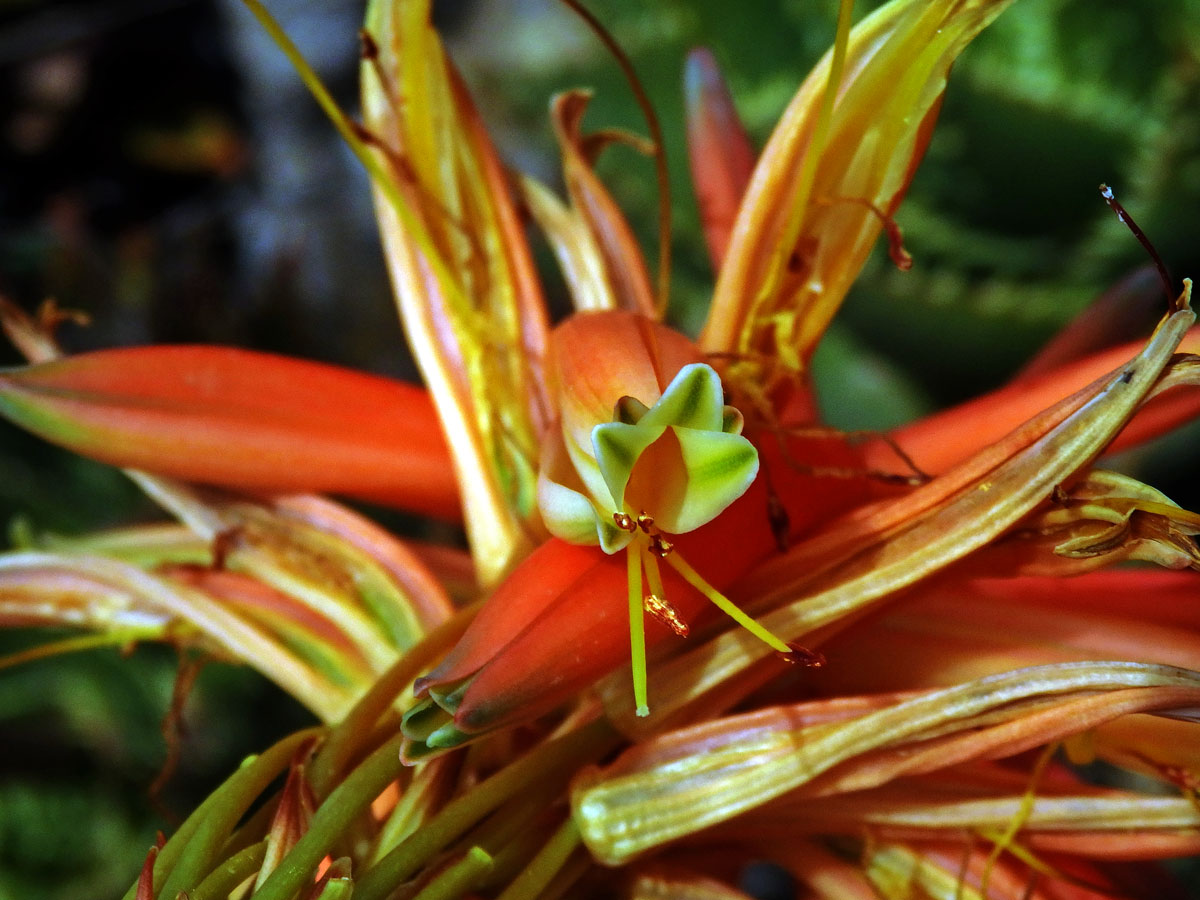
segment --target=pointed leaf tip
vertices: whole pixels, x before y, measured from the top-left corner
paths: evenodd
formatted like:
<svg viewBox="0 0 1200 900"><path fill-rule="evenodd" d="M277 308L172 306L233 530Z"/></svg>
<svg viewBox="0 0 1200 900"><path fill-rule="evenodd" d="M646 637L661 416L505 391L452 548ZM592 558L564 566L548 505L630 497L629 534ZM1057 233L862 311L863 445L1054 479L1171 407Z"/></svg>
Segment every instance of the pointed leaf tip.
<svg viewBox="0 0 1200 900"><path fill-rule="evenodd" d="M746 133L714 56L708 48L696 48L688 53L684 75L689 162L695 194L699 205L705 238L714 269L719 269L724 258L741 201L754 169L756 152Z"/></svg>

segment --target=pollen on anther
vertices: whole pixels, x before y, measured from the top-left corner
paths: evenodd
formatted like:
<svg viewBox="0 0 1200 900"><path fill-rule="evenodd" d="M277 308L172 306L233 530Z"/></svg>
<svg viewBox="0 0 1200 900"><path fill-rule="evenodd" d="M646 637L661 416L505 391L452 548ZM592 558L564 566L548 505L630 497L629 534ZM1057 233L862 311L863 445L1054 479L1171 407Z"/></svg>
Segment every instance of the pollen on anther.
<svg viewBox="0 0 1200 900"><path fill-rule="evenodd" d="M614 522L617 528L623 531L630 532L636 531L637 525L632 517L628 513L622 512L616 512L612 514Z"/></svg>
<svg viewBox="0 0 1200 900"><path fill-rule="evenodd" d="M673 544L665 539L660 535L654 535L651 539L649 549L651 553L660 558L665 558L673 551Z"/></svg>
<svg viewBox="0 0 1200 900"><path fill-rule="evenodd" d="M645 533L649 534L654 525L654 521L653 517L643 511L637 518L637 526Z"/></svg>
<svg viewBox="0 0 1200 900"><path fill-rule="evenodd" d="M823 654L818 651L810 649L795 642L787 644L791 651L785 654L781 652L776 654L783 660L791 664L812 668L820 668L827 662Z"/></svg>
<svg viewBox="0 0 1200 900"><path fill-rule="evenodd" d="M678 612L669 602L655 594L649 594L644 597L643 604L645 611L667 626L679 637L687 637L689 633L689 626L681 617Z"/></svg>

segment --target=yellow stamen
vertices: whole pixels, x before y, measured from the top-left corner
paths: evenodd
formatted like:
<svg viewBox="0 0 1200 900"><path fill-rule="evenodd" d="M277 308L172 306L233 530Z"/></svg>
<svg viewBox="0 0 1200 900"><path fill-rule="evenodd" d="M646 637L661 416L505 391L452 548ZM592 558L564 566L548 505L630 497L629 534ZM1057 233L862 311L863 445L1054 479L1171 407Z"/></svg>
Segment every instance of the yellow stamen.
<svg viewBox="0 0 1200 900"><path fill-rule="evenodd" d="M1046 746L1033 767L1029 784L1022 798L1016 814L1003 832L989 838L996 843L987 858L980 879L981 893L986 897L992 871L1001 854L1007 850L1015 855L1017 848L1014 844L1017 835L1024 827L1032 813L1036 802L1036 791L1046 769L1058 750L1059 744L1057 741Z"/></svg>
<svg viewBox="0 0 1200 900"><path fill-rule="evenodd" d="M772 633L748 615L711 585L676 552L663 558L690 584L740 625L769 646L782 654L790 656L793 652L793 648Z"/></svg>
<svg viewBox="0 0 1200 900"><path fill-rule="evenodd" d="M647 554L643 557L643 562L647 580L651 593L662 599L665 604L665 590L662 581L659 567L653 551L653 546L651 543L651 553Z"/></svg>
<svg viewBox="0 0 1200 900"><path fill-rule="evenodd" d="M640 542L627 548L627 560L629 603L629 615L631 650L631 664L636 714L642 717L649 715L647 691L647 668L642 593L642 550Z"/></svg>

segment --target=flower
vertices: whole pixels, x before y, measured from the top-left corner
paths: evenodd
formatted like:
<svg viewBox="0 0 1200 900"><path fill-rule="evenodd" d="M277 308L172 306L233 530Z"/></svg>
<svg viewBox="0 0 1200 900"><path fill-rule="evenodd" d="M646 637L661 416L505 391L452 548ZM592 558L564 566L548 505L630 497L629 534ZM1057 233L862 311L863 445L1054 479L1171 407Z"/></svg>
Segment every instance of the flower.
<svg viewBox="0 0 1200 900"><path fill-rule="evenodd" d="M1148 341L1064 363L1049 373L865 443L819 424L808 376L815 346L882 231L904 267L893 218L930 135L951 62L1008 4L1003 0L893 0L853 28L843 2L835 46L803 84L755 165L710 57L691 58L693 165L718 278L707 323L695 341L667 327L632 232L591 164L616 133L583 133L584 93L564 93L552 106L569 201L530 179L510 180L420 0L376 1L369 7L364 40L364 126L350 126L281 35L276 34L372 174L380 223L402 319L433 399L383 380L272 357L201 348L148 348L59 359L46 327L7 309L6 325L34 364L0 377L0 411L54 440L128 468L182 525L129 530L0 559L7 620L80 621L124 641L158 636L256 664L330 723L283 740L241 768L145 863L137 896L225 895L250 879L259 900L337 893L385 898L410 881L426 896L558 894L600 866L630 866L634 895L734 895L728 868L750 858L776 859L818 896L1084 897L1122 888L1111 862L1193 854L1200 850L1193 730L1200 697L1200 644L1192 610L1200 518L1143 483L1092 466L1117 439L1143 439L1197 413L1198 347L1187 281ZM430 569L451 573L444 556L416 554L372 524L323 499L280 495L302 489L343 492L450 517L450 487L435 474L453 465L483 603L455 613ZM520 221L522 208L546 231L568 277L577 313L551 326ZM1193 793L1176 797L1086 784L1068 764L1098 759ZM244 815L285 769L280 825ZM1163 570L1107 569L1129 559L1157 563ZM434 409L446 442L429 434ZM774 655L810 665L789 671Z"/></svg>

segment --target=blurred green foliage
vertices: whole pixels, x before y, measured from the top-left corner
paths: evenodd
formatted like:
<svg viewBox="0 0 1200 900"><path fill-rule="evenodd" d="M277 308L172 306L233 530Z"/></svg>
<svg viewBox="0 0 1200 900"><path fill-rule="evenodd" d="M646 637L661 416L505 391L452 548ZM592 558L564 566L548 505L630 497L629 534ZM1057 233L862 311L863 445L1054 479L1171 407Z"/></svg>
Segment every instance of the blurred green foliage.
<svg viewBox="0 0 1200 900"><path fill-rule="evenodd" d="M136 877L142 859L158 831L170 831L249 754L261 750L265 740L311 723L311 716L285 694L240 667L211 663L204 667L183 710L179 765L159 795L151 799L150 788L168 760L162 722L168 711L179 662L171 648L148 646L126 654L112 647L30 662L0 674L0 899L72 900L121 896ZM0 633L0 656L69 636L63 632L43 630Z"/></svg>

